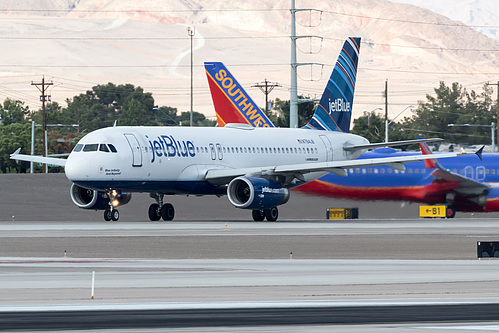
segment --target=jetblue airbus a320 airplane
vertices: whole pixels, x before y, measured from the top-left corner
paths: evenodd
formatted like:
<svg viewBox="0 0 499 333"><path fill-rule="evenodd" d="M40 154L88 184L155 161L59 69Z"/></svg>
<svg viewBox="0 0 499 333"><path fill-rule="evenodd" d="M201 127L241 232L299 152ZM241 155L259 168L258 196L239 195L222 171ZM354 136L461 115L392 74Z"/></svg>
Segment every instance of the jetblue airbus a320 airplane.
<svg viewBox="0 0 499 333"><path fill-rule="evenodd" d="M400 157L356 160L363 152L379 144L370 145L365 138L347 133L350 121L360 42L360 38L349 38L345 43L324 93L320 104L306 129L255 128L249 125L239 124L228 125L222 128L150 127L111 127L94 131L82 138L66 160L54 158L22 155L17 151L11 155L11 159L48 163L64 166L67 178L73 183L70 192L73 201L79 208L104 210L104 220L119 220L117 207L130 201L132 192L147 192L156 201L147 209L150 220L171 220L175 217L173 205L162 202L165 195L226 195L235 207L252 210L253 219L275 221L278 217L277 206L287 203L290 194L289 189L301 185L325 175L329 172L344 175L347 168L380 165L387 165L399 170L405 169L402 163L431 158L431 156L406 156ZM241 96L237 102L241 105L250 105L245 97ZM222 79L222 85L232 86L227 77ZM458 153L449 153L438 157L457 157Z"/></svg>

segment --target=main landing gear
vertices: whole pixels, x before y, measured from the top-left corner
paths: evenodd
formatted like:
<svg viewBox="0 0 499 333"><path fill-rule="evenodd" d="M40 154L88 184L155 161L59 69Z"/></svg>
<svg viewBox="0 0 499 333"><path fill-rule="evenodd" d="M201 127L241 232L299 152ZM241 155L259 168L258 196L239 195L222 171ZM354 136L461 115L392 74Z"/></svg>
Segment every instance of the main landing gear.
<svg viewBox="0 0 499 333"><path fill-rule="evenodd" d="M165 221L170 221L174 219L175 212L173 205L169 203L163 204L163 193L151 193L150 196L156 200L156 203L151 204L148 211L149 219L152 221L158 221L162 218Z"/></svg>
<svg viewBox="0 0 499 333"><path fill-rule="evenodd" d="M268 222L273 222L277 220L278 216L278 209L277 207L273 207L269 209L259 210L253 210L252 212L252 216L254 221L262 221L266 218Z"/></svg>

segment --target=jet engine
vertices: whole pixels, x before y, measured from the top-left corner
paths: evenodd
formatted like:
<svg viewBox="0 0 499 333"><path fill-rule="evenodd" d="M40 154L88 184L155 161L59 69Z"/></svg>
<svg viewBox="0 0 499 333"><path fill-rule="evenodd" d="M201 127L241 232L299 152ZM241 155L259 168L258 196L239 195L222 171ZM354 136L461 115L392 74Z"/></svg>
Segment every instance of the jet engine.
<svg viewBox="0 0 499 333"><path fill-rule="evenodd" d="M248 177L242 176L234 179L228 184L227 192L229 200L235 207L245 209L267 209L284 204L289 200L290 193L288 189L283 187L277 182L265 178L255 177Z"/></svg>
<svg viewBox="0 0 499 333"><path fill-rule="evenodd" d="M85 209L103 210L109 208L109 198L105 192L98 191L84 188L73 183L70 190L71 200L79 207ZM131 199L131 193L127 192L121 192L116 196L115 200L118 200L119 205L123 205L128 203Z"/></svg>

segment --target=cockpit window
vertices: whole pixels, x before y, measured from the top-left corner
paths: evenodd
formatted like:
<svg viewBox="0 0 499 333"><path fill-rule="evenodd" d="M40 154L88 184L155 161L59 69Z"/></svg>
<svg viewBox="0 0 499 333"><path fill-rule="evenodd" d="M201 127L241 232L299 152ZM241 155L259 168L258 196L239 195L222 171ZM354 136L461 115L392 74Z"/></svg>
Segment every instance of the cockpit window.
<svg viewBox="0 0 499 333"><path fill-rule="evenodd" d="M78 144L74 147L73 151L76 152L80 152L82 150L83 146L82 144Z"/></svg>
<svg viewBox="0 0 499 333"><path fill-rule="evenodd" d="M111 152L116 153L117 153L117 151L114 145L110 144L108 144L109 148L111 151Z"/></svg>
<svg viewBox="0 0 499 333"><path fill-rule="evenodd" d="M99 151L104 152L109 152L109 150L106 144L100 144L99 149Z"/></svg>
<svg viewBox="0 0 499 333"><path fill-rule="evenodd" d="M89 152L96 151L98 150L98 146L100 145L97 144L86 144L83 149L84 152Z"/></svg>

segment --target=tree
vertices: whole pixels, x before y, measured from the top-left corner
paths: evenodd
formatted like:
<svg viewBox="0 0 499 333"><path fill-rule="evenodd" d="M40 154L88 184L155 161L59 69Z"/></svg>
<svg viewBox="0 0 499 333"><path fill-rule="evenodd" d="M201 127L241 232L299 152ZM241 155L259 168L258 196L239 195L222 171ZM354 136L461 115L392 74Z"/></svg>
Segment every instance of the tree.
<svg viewBox="0 0 499 333"><path fill-rule="evenodd" d="M368 112L364 111L363 116L357 118L352 121L354 125L351 131L351 133L364 137L372 143L383 142L384 138L385 124L384 117L374 112Z"/></svg>
<svg viewBox="0 0 499 333"><path fill-rule="evenodd" d="M23 123L27 122L26 117L29 113L29 107L23 105L25 103L18 100L13 100L7 97L4 101L3 108L0 103L0 116L1 122L5 125L9 125L15 123Z"/></svg>
<svg viewBox="0 0 499 333"><path fill-rule="evenodd" d="M0 124L0 170L4 173L10 172L14 170L17 172L25 172L29 166L29 162L17 162L10 159L10 155L19 148L25 152L29 151L27 147L31 147L30 139L31 137L31 125L25 122L24 123Z"/></svg>
<svg viewBox="0 0 499 333"><path fill-rule="evenodd" d="M490 142L490 135L480 127L449 127L448 124L474 124L489 125L496 120L496 115L493 109L492 97L492 90L484 86L482 94L477 94L473 90L468 93L459 83L455 82L450 86L446 86L444 82L440 82L439 87L434 89L436 96L426 95L427 102L418 101L418 107L415 111L413 117L405 118L401 123L404 128L408 129L413 137L417 135L422 136L439 136L450 142L470 143L470 144Z"/></svg>
<svg viewBox="0 0 499 333"><path fill-rule="evenodd" d="M273 109L274 113L270 117L271 120L276 127L289 127L290 119L290 100L281 100L278 98L276 98L273 104ZM312 117L315 111L316 106L316 102L306 102L298 104L298 127L302 127L308 123ZM309 97L299 96L300 99L310 98Z"/></svg>

